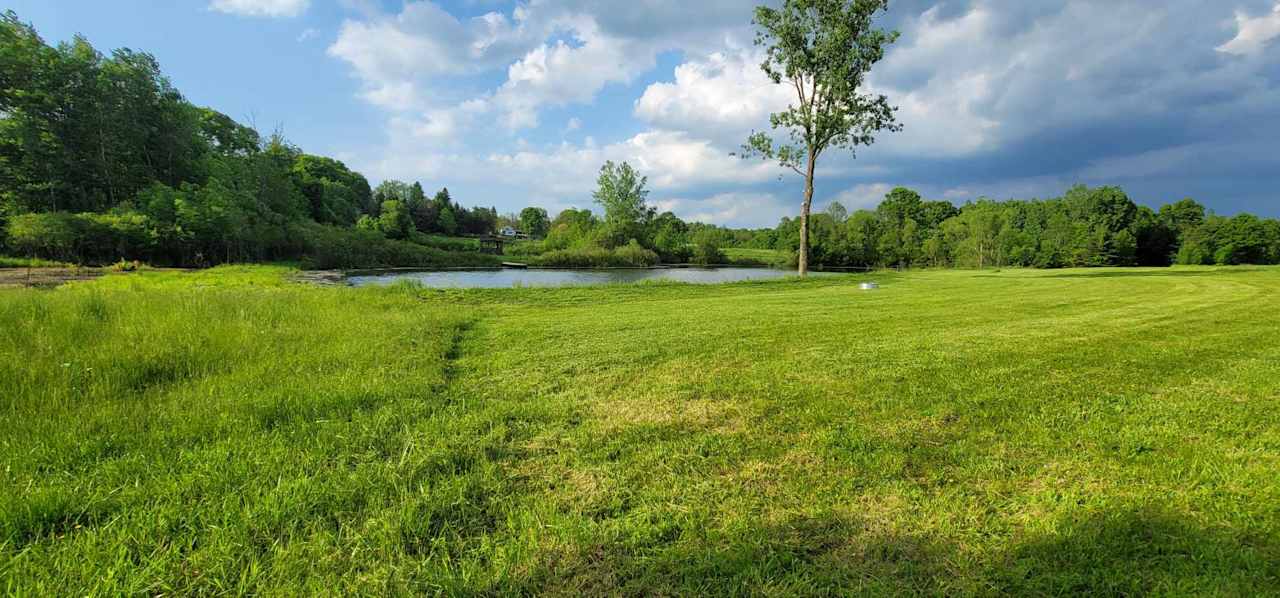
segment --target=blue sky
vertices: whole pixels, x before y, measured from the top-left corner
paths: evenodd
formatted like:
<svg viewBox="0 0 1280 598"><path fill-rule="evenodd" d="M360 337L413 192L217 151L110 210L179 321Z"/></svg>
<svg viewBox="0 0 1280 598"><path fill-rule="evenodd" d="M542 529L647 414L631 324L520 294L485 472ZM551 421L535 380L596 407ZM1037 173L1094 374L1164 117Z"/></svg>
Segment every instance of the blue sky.
<svg viewBox="0 0 1280 598"><path fill-rule="evenodd" d="M739 0L525 0L414 0L0 0L54 42L81 32L101 51L123 46L151 52L187 97L266 131L278 128L308 152L338 157L376 182L386 178L421 181L429 190L445 186L464 204L496 206L503 213L538 204L552 210L589 206L595 173L604 159L627 160L650 176L651 200L683 217L739 226L768 226L797 210L801 182L772 165L729 157L751 130L767 127L768 115L791 99L760 76L750 25L751 2ZM838 200L852 208L873 206L892 186L905 185L958 204L983 195L1000 199L1056 196L1073 183L1122 185L1136 201L1156 205L1190 195L1223 215L1244 211L1280 217L1280 0L1081 0L1070 2L1022 0L897 0L883 22L904 34L869 81L896 104L905 130L857 152L825 155L817 184L817 204Z"/></svg>

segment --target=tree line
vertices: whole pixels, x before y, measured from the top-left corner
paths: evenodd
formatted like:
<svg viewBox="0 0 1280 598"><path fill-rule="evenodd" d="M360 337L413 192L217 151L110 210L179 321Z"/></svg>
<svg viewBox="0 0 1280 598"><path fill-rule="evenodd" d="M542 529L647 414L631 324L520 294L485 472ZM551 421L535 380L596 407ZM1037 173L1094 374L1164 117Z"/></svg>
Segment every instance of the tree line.
<svg viewBox="0 0 1280 598"><path fill-rule="evenodd" d="M1065 267L1280 264L1280 220L1260 218L1247 213L1229 217L1214 215L1193 199L1183 199L1154 209L1134 203L1120 188L1075 186L1060 197L1044 200L978 200L958 207L946 201L925 201L917 192L904 188L893 189L875 209L848 212L838 201L809 217L812 264L821 267L956 267L969 268L1006 267L1061 268ZM800 245L800 218L784 218L775 229L720 231L719 243L729 246L775 249L794 256Z"/></svg>
<svg viewBox="0 0 1280 598"><path fill-rule="evenodd" d="M82 263L103 263L124 258L163 264L196 266L222 262L303 259L320 266L428 265L446 262L487 263L492 260L445 255L433 240L416 234L419 228L433 232L488 232L496 218L495 209L464 209L443 190L428 203L419 184L408 188L391 180L372 190L366 178L335 159L305 153L277 133L266 137L216 110L192 105L175 89L151 55L122 48L104 56L82 37L52 46L11 10L0 16L0 230L0 251ZM405 215L421 227L404 227Z"/></svg>

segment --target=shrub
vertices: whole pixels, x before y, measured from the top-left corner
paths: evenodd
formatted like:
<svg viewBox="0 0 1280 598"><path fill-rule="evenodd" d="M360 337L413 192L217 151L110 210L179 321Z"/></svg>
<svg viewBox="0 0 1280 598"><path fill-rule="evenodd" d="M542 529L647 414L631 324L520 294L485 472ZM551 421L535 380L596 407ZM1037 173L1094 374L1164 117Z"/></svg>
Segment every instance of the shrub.
<svg viewBox="0 0 1280 598"><path fill-rule="evenodd" d="M712 231L704 230L695 235L694 242L694 249L692 259L693 263L704 265L725 264L727 260L723 252L719 249L716 237Z"/></svg>
<svg viewBox="0 0 1280 598"><path fill-rule="evenodd" d="M480 244L478 240L474 239L461 238L427 234L419 232L413 232L408 239L417 244L447 251L470 251L475 252L480 250Z"/></svg>
<svg viewBox="0 0 1280 598"><path fill-rule="evenodd" d="M76 245L79 234L78 224L74 215L64 212L49 212L17 215L11 218L6 226L6 234L8 245L16 252L28 256L65 261L78 260Z"/></svg>
<svg viewBox="0 0 1280 598"><path fill-rule="evenodd" d="M144 215L131 212L112 214L50 212L17 215L11 218L5 230L8 243L15 252L33 257L86 264L107 264L119 259L148 258L154 247L154 239L148 218Z"/></svg>
<svg viewBox="0 0 1280 598"><path fill-rule="evenodd" d="M146 266L137 260L127 261L122 259L111 265L110 270L118 272L132 272L141 270L146 268Z"/></svg>
<svg viewBox="0 0 1280 598"><path fill-rule="evenodd" d="M505 249L506 254L512 256L537 256L543 254L547 249L543 243L539 241L517 241L507 245Z"/></svg>
<svg viewBox="0 0 1280 598"><path fill-rule="evenodd" d="M659 258L655 252L641 246L639 242L635 239L631 239L627 245L617 248L612 252L616 260L629 266L640 267L651 267L657 265Z"/></svg>
<svg viewBox="0 0 1280 598"><path fill-rule="evenodd" d="M529 260L531 265L550 267L583 268L632 267L652 267L658 263L657 253L642 247L636 242L632 242L615 250L610 250L597 247L591 247L576 249L565 249L548 251Z"/></svg>
<svg viewBox="0 0 1280 598"><path fill-rule="evenodd" d="M312 224L300 224L295 227L304 240L303 257L303 267L326 269L400 267L495 267L500 265L500 257L473 252L449 252L407 241L388 239L376 231L344 229L326 225Z"/></svg>

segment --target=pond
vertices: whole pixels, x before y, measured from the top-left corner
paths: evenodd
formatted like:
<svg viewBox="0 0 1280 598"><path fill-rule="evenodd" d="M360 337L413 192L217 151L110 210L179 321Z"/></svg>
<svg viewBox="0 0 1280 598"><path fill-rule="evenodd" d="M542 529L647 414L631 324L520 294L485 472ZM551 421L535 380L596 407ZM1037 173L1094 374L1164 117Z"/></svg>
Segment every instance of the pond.
<svg viewBox="0 0 1280 598"><path fill-rule="evenodd" d="M795 275L794 271L759 268L728 268L599 269L593 270L549 269L513 269L385 272L347 276L347 281L354 286L385 285L404 280L414 281L427 287L440 288L496 288L577 286L635 282L653 280L708 284L753 280L777 279ZM811 275L831 275L827 273L811 272Z"/></svg>

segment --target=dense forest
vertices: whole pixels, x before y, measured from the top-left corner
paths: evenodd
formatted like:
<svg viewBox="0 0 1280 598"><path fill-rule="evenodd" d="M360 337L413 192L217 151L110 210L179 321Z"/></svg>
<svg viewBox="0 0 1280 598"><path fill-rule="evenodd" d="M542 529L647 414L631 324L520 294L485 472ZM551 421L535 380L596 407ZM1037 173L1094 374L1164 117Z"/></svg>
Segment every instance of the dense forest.
<svg viewBox="0 0 1280 598"><path fill-rule="evenodd" d="M0 224L4 231L0 252L84 263L105 263L120 259L189 266L226 262L298 259L319 267L402 265L490 264L492 257L441 250L459 248L418 231L489 232L497 218L493 208L463 209L443 189L428 201L420 185L384 184L372 190L366 178L335 159L306 154L277 134L266 137L220 112L191 104L171 85L152 56L123 48L104 57L82 37L50 47L33 28L8 11L0 20Z"/></svg>
<svg viewBox="0 0 1280 598"><path fill-rule="evenodd" d="M498 258L478 254L478 243L462 236L486 235L508 225L539 240L514 245L511 251L532 264L566 266L642 266L663 263L726 264L725 248L769 249L793 257L799 245L799 219L786 218L774 229L738 230L684 221L670 212L658 213L647 201L646 179L626 163L603 165L594 198L604 216L587 209L568 209L551 218L543 208L531 207L501 216L495 208L462 207L445 188L428 197L421 184L388 180L372 189L366 178L335 159L305 153L278 133L266 136L215 110L192 105L169 82L152 56L123 48L104 56L82 38L51 46L10 11L0 22L0 253L98 265L127 259L167 265L200 266L226 262L297 260L310 268L495 265ZM1243 214L1232 217L1215 216L1189 198L1155 210L1138 205L1116 187L1075 187L1058 199L1022 201L975 201L959 207L945 201L927 201L911 189L894 189L876 209L850 212L836 202L811 218L811 263L817 267L1042 267L1280 263L1280 222Z"/></svg>

